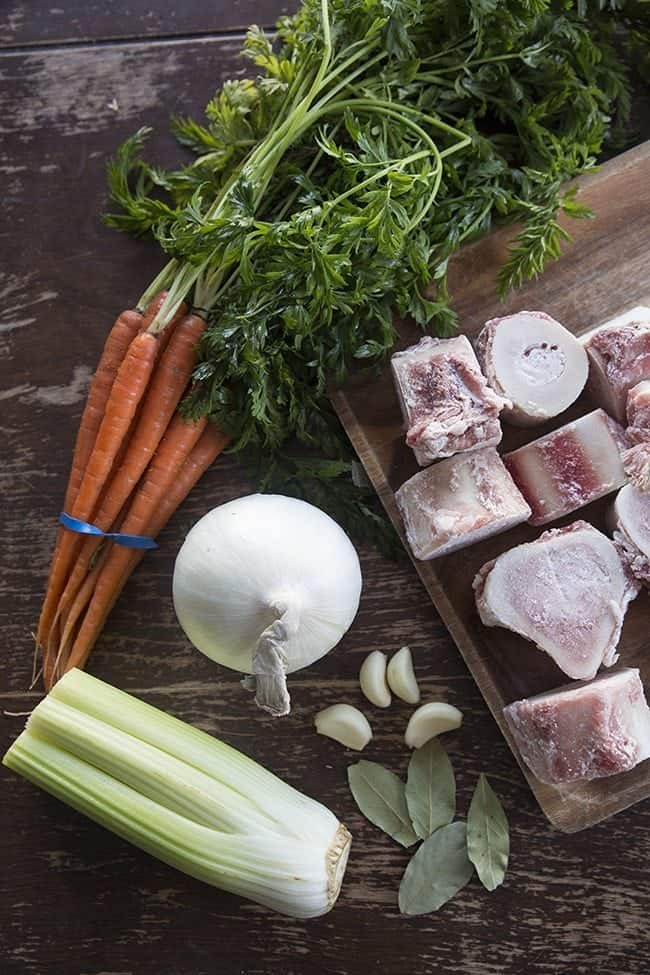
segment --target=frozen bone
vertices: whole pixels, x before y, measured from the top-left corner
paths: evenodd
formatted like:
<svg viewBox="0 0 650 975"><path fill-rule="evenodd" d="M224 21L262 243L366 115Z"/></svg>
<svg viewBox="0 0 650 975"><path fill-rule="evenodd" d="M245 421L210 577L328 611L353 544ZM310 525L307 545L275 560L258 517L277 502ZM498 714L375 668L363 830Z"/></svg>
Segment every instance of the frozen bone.
<svg viewBox="0 0 650 975"><path fill-rule="evenodd" d="M628 392L641 381L650 379L650 318L644 321L630 322L624 324L604 326L591 334L584 344L589 357L589 372L588 389L594 401L619 421L624 421Z"/></svg>
<svg viewBox="0 0 650 975"><path fill-rule="evenodd" d="M611 509L610 518L614 539L623 560L635 578L650 589L650 495L641 492L631 484L622 488L617 495Z"/></svg>
<svg viewBox="0 0 650 975"><path fill-rule="evenodd" d="M650 493L650 440L636 444L622 453L622 461L625 472L630 482L639 490L644 493Z"/></svg>
<svg viewBox="0 0 650 975"><path fill-rule="evenodd" d="M615 545L608 537L584 521L576 521L568 527L545 531L537 540L512 548L481 568L474 581L476 605L484 625L505 627L530 640L551 657L562 671L574 680L594 677L601 665L610 666L619 658L616 651L627 606L640 590L623 563Z"/></svg>
<svg viewBox="0 0 650 975"><path fill-rule="evenodd" d="M572 512L622 486L627 481L619 450L625 443L624 430L600 409L592 412L506 455L504 460L514 480L532 509L531 525L543 525Z"/></svg>
<svg viewBox="0 0 650 975"><path fill-rule="evenodd" d="M650 756L650 715L638 669L622 669L587 682L578 682L511 704L504 709L504 715L524 761L539 780L551 784L600 778L628 771Z"/></svg>
<svg viewBox="0 0 650 975"><path fill-rule="evenodd" d="M626 431L627 439L633 444L650 441L650 380L644 380L637 384L628 392L626 406L627 427Z"/></svg>
<svg viewBox="0 0 650 975"><path fill-rule="evenodd" d="M508 529L527 520L530 514L530 509L515 484L494 447L488 447L470 453L460 454L436 464L414 475L399 488L395 496L404 523L407 539L414 556L421 560L432 559Z"/></svg>
<svg viewBox="0 0 650 975"><path fill-rule="evenodd" d="M391 366L406 428L406 442L413 450L419 464L424 467L439 458L485 446L499 444L502 434L498 415L507 402L488 386L470 342L463 334L453 338L441 339L425 336L418 344L392 356Z"/></svg>
<svg viewBox="0 0 650 975"><path fill-rule="evenodd" d="M515 314L490 320L485 324L476 341L476 351L484 372L492 388L513 405L504 408L503 416L514 424L524 426L540 424L564 411L578 398L586 382L588 373L588 358L580 341L563 326L545 313L536 311L522 311Z"/></svg>

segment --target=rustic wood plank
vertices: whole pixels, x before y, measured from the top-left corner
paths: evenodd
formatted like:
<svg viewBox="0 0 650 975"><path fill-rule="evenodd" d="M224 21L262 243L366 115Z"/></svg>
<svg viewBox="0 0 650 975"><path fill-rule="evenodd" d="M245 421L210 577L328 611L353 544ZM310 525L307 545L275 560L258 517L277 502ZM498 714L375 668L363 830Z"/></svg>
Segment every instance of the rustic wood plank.
<svg viewBox="0 0 650 975"><path fill-rule="evenodd" d="M128 4L119 0L64 0L40 3L37 17L33 5L22 0L5 0L0 15L0 47L145 38L198 34L213 34L226 31L242 31L252 22L271 28L280 15L293 11L296 6L295 0L219 0L209 3L197 0L176 4L146 0L129 0Z"/></svg>
<svg viewBox="0 0 650 975"><path fill-rule="evenodd" d="M225 457L208 473L131 580L92 658L91 672L229 741L337 811L354 833L353 852L340 903L330 916L310 923L291 921L190 880L135 850L2 769L3 799L0 805L0 955L3 975L210 975L327 974L416 971L420 975L457 972L463 975L646 975L650 900L644 867L650 841L650 806L646 804L573 838L559 835L545 823L483 700L408 561L393 564L367 549L361 551L364 586L359 617L338 649L292 682L294 713L276 724L252 708L235 675L215 666L190 647L174 620L169 591L173 558L186 530L207 508L251 489L236 461ZM196 44L132 45L0 57L3 80L2 113L5 226L13 232L0 243L3 300L0 333L2 560L0 596L5 651L0 662L0 708L17 712L33 707L39 693L27 691L31 669L29 633L36 621L85 383L97 359L106 329L118 309L134 300L160 263L149 246L118 237L103 227L98 217L104 199L104 158L124 135L147 121L159 130L152 150L164 160L176 152L162 132L169 112L198 110L206 98L206 78L215 83L235 70L235 42L206 40ZM409 856L359 816L345 785L345 769L357 757L312 732L313 714L324 705L345 699L366 709L376 733L366 755L403 773L408 758L401 740L410 709L399 703L382 713L363 703L356 681L359 665L369 649L392 650L410 643L425 698L446 697L465 711L464 727L446 741L458 775L460 810L465 814L477 774L488 770L512 823L512 869L506 886L490 896L475 881L439 915L406 920L396 913L397 884ZM3 749L16 737L25 719L0 716ZM114 96L119 112L107 107Z"/></svg>

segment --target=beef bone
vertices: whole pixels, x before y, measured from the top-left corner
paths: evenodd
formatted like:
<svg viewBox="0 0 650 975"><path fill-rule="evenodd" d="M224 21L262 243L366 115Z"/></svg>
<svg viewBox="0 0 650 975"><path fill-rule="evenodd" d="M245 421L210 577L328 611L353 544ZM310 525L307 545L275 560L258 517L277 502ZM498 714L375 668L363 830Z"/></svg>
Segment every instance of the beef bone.
<svg viewBox="0 0 650 975"><path fill-rule="evenodd" d="M466 336L461 335L448 339L440 339L424 336L418 344L391 356L391 366L406 428L406 441L413 451L420 466L426 466L436 459L450 456L455 453L498 444L502 436L499 414L506 401L491 389L482 373L474 351Z"/></svg>
<svg viewBox="0 0 650 975"><path fill-rule="evenodd" d="M483 566L474 580L475 599L480 618L486 626L501 626L520 634L549 655L566 675L575 680L594 677L601 665L610 666L619 658L616 651L627 606L638 593L639 587L625 566L614 543L605 535L584 521L577 521L564 528L547 530L537 540L514 547Z"/></svg>
<svg viewBox="0 0 650 975"><path fill-rule="evenodd" d="M508 529L527 520L530 510L494 447L487 447L446 459L414 475L399 488L395 496L404 524L408 542L414 557L421 560L432 559Z"/></svg>
<svg viewBox="0 0 650 975"><path fill-rule="evenodd" d="M504 407L503 416L515 425L530 426L542 423L567 409L580 395L588 377L588 357L580 341L562 325L545 313L537 311L522 311L518 313L488 321L480 332L475 344L478 357L484 372L492 388L512 405Z"/></svg>
<svg viewBox="0 0 650 975"><path fill-rule="evenodd" d="M594 500L616 490L627 481L620 453L626 442L623 428L599 409L594 411L543 436L506 455L504 460L516 483L532 509L531 525L543 525L575 511Z"/></svg>
<svg viewBox="0 0 650 975"><path fill-rule="evenodd" d="M589 682L578 682L508 705L503 713L524 761L540 781L550 784L602 778L630 770L650 756L650 713L638 670L631 668L600 676Z"/></svg>

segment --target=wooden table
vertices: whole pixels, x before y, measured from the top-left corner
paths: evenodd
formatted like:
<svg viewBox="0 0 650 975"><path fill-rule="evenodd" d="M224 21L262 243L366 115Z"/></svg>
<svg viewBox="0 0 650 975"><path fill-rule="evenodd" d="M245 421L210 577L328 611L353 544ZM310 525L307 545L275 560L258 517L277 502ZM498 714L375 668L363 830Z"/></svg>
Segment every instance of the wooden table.
<svg viewBox="0 0 650 975"><path fill-rule="evenodd" d="M562 836L548 827L473 683L409 563L393 564L369 549L361 551L364 586L359 618L336 652L292 681L292 717L275 722L254 710L236 675L217 668L189 645L175 621L169 592L174 555L188 527L208 508L251 490L239 465L226 457L207 474L129 584L92 658L91 672L232 743L335 810L354 832L354 847L341 899L333 914L312 922L291 921L192 881L136 851L18 778L3 771L0 968L4 975L249 975L376 972L477 975L639 975L648 971L650 804L645 803L582 835ZM108 326L118 309L134 301L160 264L154 248L116 236L101 224L105 159L123 137L145 123L156 126L150 152L164 162L176 157L164 125L169 113L198 113L212 86L245 68L237 58L243 26L253 20L270 24L282 8L275 0L176 4L138 0L71 0L59 6L4 0L0 30L3 202L2 301L0 328L3 538L0 583L4 642L0 707L10 712L27 712L40 696L30 690L31 644L84 390ZM409 855L360 817L347 790L345 770L353 755L313 732L313 714L338 699L362 704L357 679L360 662L370 649L394 650L406 642L413 648L424 697L442 694L465 711L464 728L448 740L459 784L459 809L464 815L477 774L486 770L507 808L512 830L512 863L506 886L490 896L475 881L438 914L407 920L397 913L396 890ZM401 740L410 708L395 704L385 713L372 712L376 736L366 755L404 773L408 756ZM3 751L19 732L24 718L2 716Z"/></svg>

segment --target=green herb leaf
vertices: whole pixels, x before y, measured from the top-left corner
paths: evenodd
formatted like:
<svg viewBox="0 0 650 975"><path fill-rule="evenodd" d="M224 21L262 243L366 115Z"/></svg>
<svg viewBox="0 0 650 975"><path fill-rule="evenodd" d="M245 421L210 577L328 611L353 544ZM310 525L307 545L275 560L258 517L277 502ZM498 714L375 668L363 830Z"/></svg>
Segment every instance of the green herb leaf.
<svg viewBox="0 0 650 975"><path fill-rule="evenodd" d="M487 0L302 0L294 16L282 18L273 37L251 27L243 48L254 77L229 80L209 99L203 119L175 118L172 131L193 156L179 169L164 171L142 158L147 128L128 139L109 166L110 226L138 236L149 235L178 262L172 294L210 310L191 393L183 408L188 417L208 416L232 437L231 451L255 453L255 464L263 469L294 439L332 460L350 453L344 432L332 432L328 382L343 383L349 368L381 364L396 342L393 311L437 335L452 334L457 324L447 280L448 260L466 243L490 231L496 219L521 223L497 282L502 294L543 272L570 239L565 217L587 217L588 210L564 188L568 180L591 169L605 150L624 145L624 124L630 113L630 80L634 73L644 82L650 61L650 4L633 0ZM386 521L351 492L347 473L328 481L328 507L347 512L348 525L367 526L355 539L387 540Z"/></svg>
<svg viewBox="0 0 650 975"><path fill-rule="evenodd" d="M379 764L363 760L348 768L348 779L351 791L359 809L368 820L381 829L403 846L408 847L418 841L411 824L405 798L405 785L399 777Z"/></svg>
<svg viewBox="0 0 650 975"><path fill-rule="evenodd" d="M451 763L444 749L438 740L434 738L413 753L409 765L405 792L408 809L415 832L422 839L426 839L440 827L451 823L455 815L456 801L455 777Z"/></svg>
<svg viewBox="0 0 650 975"><path fill-rule="evenodd" d="M467 827L467 848L469 858L476 868L477 873L483 885L487 890L492 891L504 882L509 856L509 830L507 818L500 802L490 785L485 775L481 774L474 792L469 809Z"/></svg>
<svg viewBox="0 0 650 975"><path fill-rule="evenodd" d="M474 869L467 855L467 836L466 823L454 822L439 829L424 842L408 864L400 885L399 894L399 909L402 914L419 915L438 910L469 882Z"/></svg>

